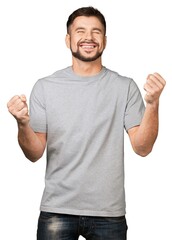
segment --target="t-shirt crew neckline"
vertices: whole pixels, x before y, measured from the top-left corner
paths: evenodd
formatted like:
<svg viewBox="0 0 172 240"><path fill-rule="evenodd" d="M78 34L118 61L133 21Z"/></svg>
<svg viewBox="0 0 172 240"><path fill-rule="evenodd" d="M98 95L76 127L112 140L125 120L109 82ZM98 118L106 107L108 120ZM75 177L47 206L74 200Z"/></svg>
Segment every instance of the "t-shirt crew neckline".
<svg viewBox="0 0 172 240"><path fill-rule="evenodd" d="M98 72L98 73L91 76L83 76L76 74L73 70L72 66L70 66L65 69L67 74L69 74L71 77L71 75L73 76L73 80L83 82L87 82L94 81L101 78L103 76L107 69L105 69L107 68L103 66L100 72Z"/></svg>

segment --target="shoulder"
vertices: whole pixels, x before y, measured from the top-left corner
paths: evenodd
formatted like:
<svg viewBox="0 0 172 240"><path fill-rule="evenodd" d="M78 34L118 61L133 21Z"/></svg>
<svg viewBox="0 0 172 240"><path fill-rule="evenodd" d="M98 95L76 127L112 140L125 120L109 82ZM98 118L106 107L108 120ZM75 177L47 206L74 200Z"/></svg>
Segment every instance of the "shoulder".
<svg viewBox="0 0 172 240"><path fill-rule="evenodd" d="M58 70L52 74L39 79L36 81L33 87L33 89L38 88L42 88L46 87L52 83L56 83L59 80L66 78L68 74L69 68L68 66L67 68L66 68L59 70Z"/></svg>
<svg viewBox="0 0 172 240"><path fill-rule="evenodd" d="M127 87L131 87L129 86L133 84L135 85L136 84L132 78L127 76L125 76L113 70L106 68L106 73L109 77L111 80L115 82L115 84Z"/></svg>

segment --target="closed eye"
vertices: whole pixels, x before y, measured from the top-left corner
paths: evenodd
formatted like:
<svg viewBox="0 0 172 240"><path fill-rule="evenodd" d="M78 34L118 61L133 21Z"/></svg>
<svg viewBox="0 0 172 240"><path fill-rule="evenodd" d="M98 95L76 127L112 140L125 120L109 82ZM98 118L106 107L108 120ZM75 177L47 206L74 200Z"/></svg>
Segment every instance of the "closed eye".
<svg viewBox="0 0 172 240"><path fill-rule="evenodd" d="M85 32L84 28L80 28L82 27L76 29L77 34L78 33L84 33Z"/></svg>
<svg viewBox="0 0 172 240"><path fill-rule="evenodd" d="M97 28L94 28L92 31L93 33L100 34L102 33L101 29Z"/></svg>
<svg viewBox="0 0 172 240"><path fill-rule="evenodd" d="M83 30L79 30L79 31L76 32L78 33L84 33L84 31Z"/></svg>
<svg viewBox="0 0 172 240"><path fill-rule="evenodd" d="M93 31L93 33L100 34L102 32L98 31Z"/></svg>

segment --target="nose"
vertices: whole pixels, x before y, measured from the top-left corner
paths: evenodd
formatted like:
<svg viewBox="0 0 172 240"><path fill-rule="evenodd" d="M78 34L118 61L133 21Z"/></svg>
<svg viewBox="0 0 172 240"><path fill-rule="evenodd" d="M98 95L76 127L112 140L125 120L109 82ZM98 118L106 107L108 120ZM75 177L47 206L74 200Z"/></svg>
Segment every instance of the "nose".
<svg viewBox="0 0 172 240"><path fill-rule="evenodd" d="M91 31L87 31L85 34L85 40L92 40L93 39L92 32Z"/></svg>

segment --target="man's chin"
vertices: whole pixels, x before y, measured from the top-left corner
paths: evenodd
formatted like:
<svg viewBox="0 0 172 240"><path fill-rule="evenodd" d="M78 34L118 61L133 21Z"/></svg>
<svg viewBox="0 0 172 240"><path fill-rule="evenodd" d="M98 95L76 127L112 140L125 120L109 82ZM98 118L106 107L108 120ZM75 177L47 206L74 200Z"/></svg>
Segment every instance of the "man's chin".
<svg viewBox="0 0 172 240"><path fill-rule="evenodd" d="M74 57L82 61L87 62L91 62L96 60L101 57L102 53L101 51L101 53L97 53L97 54L91 57L86 57L81 54L78 52L72 52L73 57Z"/></svg>

